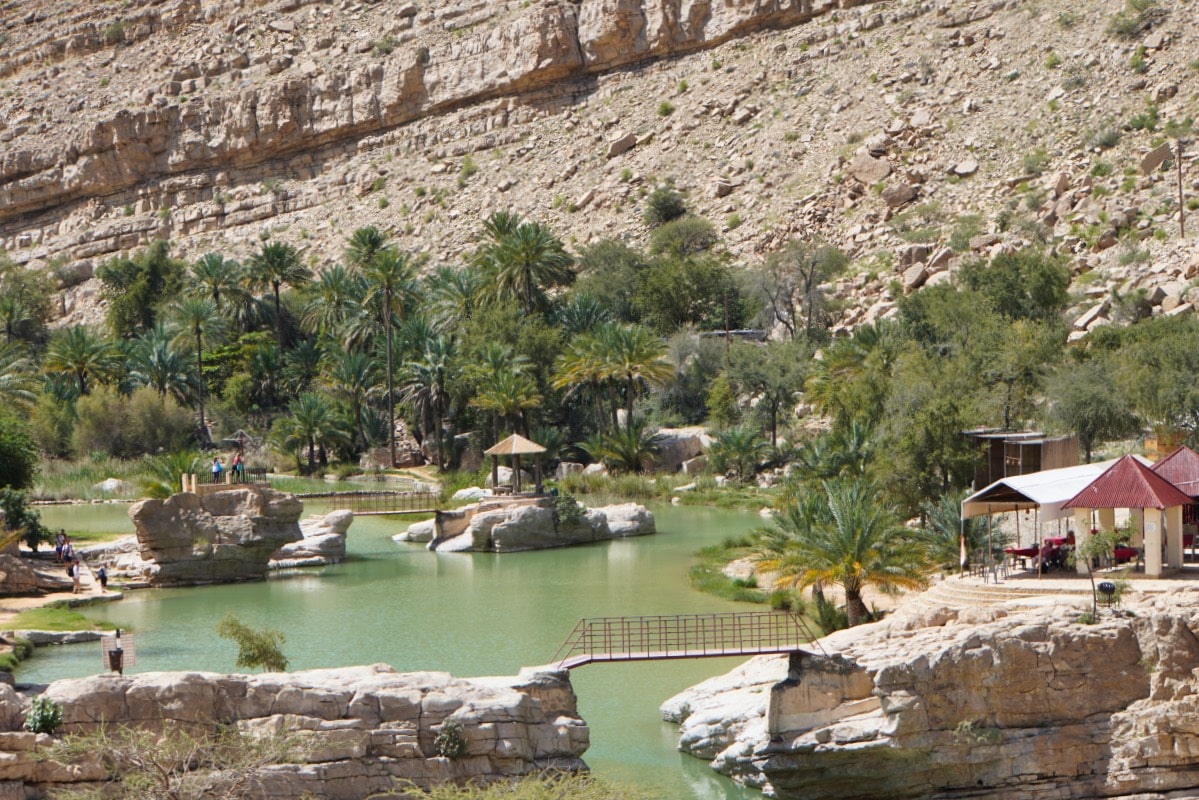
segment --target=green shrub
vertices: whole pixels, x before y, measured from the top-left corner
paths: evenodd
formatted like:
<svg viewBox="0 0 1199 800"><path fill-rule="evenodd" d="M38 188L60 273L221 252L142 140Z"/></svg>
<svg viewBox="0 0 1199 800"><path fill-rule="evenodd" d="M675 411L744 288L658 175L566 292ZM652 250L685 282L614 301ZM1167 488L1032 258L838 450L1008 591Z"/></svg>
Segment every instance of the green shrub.
<svg viewBox="0 0 1199 800"><path fill-rule="evenodd" d="M458 718L448 717L443 722L435 738L435 746L439 755L454 760L464 757L467 753L467 744L463 732L463 724Z"/></svg>
<svg viewBox="0 0 1199 800"><path fill-rule="evenodd" d="M1051 51L1044 63L1046 68L1051 69L1055 69L1062 64L1062 59L1055 51Z"/></svg>
<svg viewBox="0 0 1199 800"><path fill-rule="evenodd" d="M1148 63L1145 57L1146 53L1146 48L1142 45L1138 46L1130 60L1129 65L1130 69L1136 74L1145 74L1148 70Z"/></svg>
<svg viewBox="0 0 1199 800"><path fill-rule="evenodd" d="M1108 150L1118 145L1123 135L1117 126L1106 126L1094 132L1088 139L1090 146L1095 147L1101 150Z"/></svg>
<svg viewBox="0 0 1199 800"><path fill-rule="evenodd" d="M105 27L102 33L102 39L105 45L114 45L124 41L126 30L126 23L122 20L116 20Z"/></svg>
<svg viewBox="0 0 1199 800"><path fill-rule="evenodd" d="M1045 170L1049 162L1048 154L1044 148L1038 148L1031 153L1025 155L1021 162L1025 175L1041 175Z"/></svg>
<svg viewBox="0 0 1199 800"><path fill-rule="evenodd" d="M672 115L675 110L675 106L668 101L663 100L659 105L657 109L658 115L664 117Z"/></svg>
<svg viewBox="0 0 1199 800"><path fill-rule="evenodd" d="M378 57L389 55L394 50L399 42L393 37L388 35L372 42L371 47L372 54Z"/></svg>
<svg viewBox="0 0 1199 800"><path fill-rule="evenodd" d="M30 712L25 721L24 727L34 733L52 734L62 724L63 708L43 694L34 698Z"/></svg>
<svg viewBox="0 0 1199 800"><path fill-rule="evenodd" d="M1155 131L1157 128L1160 120L1158 107L1152 103L1147 106L1146 110L1131 117L1128 123L1128 127L1134 130Z"/></svg>
<svg viewBox="0 0 1199 800"><path fill-rule="evenodd" d="M679 256L695 255L711 249L719 239L714 226L708 221L696 216L688 215L660 225L650 235L649 246L651 253Z"/></svg>
<svg viewBox="0 0 1199 800"><path fill-rule="evenodd" d="M150 387L142 387L126 397L107 387L79 399L76 404L77 419L72 435L72 446L76 453L102 452L121 458L131 458L146 454L176 451L186 446L193 434L192 414L170 397L161 397Z"/></svg>
<svg viewBox="0 0 1199 800"><path fill-rule="evenodd" d="M678 219L688 212L681 194L670 187L664 186L658 186L648 197L644 214L645 222L652 227L657 227Z"/></svg>
<svg viewBox="0 0 1199 800"><path fill-rule="evenodd" d="M218 636L232 641L238 646L238 654L236 664L237 668L261 668L269 672L285 672L289 663L279 647L286 641L284 634L277 630L257 630L241 622L231 613L227 613L217 625Z"/></svg>
<svg viewBox="0 0 1199 800"><path fill-rule="evenodd" d="M586 520L586 510L572 494L562 494L554 499L554 516L558 525L576 525Z"/></svg>

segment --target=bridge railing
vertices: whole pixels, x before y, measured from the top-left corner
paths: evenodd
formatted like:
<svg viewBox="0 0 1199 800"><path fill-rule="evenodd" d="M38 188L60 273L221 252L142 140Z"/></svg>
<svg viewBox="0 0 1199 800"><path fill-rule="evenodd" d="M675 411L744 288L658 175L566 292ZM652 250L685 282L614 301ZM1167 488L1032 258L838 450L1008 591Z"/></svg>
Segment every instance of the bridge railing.
<svg viewBox="0 0 1199 800"><path fill-rule="evenodd" d="M329 496L330 505L335 510L349 510L357 514L373 514L406 513L435 510L442 507L440 493L428 492L384 492L363 491L359 492L339 492Z"/></svg>
<svg viewBox="0 0 1199 800"><path fill-rule="evenodd" d="M789 612L724 612L726 613L595 618L581 620L552 661L560 666L577 666L594 661L615 661L684 658L788 651L797 649L815 637L801 618Z"/></svg>

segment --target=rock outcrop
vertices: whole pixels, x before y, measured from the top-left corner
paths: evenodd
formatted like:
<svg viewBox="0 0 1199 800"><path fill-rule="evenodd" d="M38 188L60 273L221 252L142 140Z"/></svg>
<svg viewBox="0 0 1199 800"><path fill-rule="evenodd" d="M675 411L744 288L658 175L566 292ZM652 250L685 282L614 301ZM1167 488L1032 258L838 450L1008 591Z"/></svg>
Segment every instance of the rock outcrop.
<svg viewBox="0 0 1199 800"><path fill-rule="evenodd" d="M354 518L352 510L337 510L326 515L309 517L299 522L303 539L283 545L271 558L267 568L276 569L325 565L340 562L346 558L346 535Z"/></svg>
<svg viewBox="0 0 1199 800"><path fill-rule="evenodd" d="M920 620L904 617L825 637L802 654L759 659L687 691L664 704L664 716L682 722L681 747L711 761L714 767L752 785L769 786L778 798L874 798L883 785L889 798L990 798L1029 800L1069 797L1183 797L1199 791L1199 733L1194 724L1199 694L1198 594L1180 591L1142 604L1133 614L1105 613L1097 625L1080 624L1078 608L992 609L967 616L941 610Z"/></svg>
<svg viewBox="0 0 1199 800"><path fill-rule="evenodd" d="M385 664L370 666L257 675L223 675L211 673L149 673L133 676L106 675L55 682L44 693L64 708L62 734L89 733L101 725L202 731L230 725L251 736L287 733L295 738L290 761L265 765L255 776L263 797L310 797L328 800L351 800L390 790L406 780L425 788L442 783L515 777L546 769L574 771L586 768L581 758L589 743L589 730L579 715L567 673L527 670L515 677L456 679L445 673L399 673ZM106 770L91 759L65 765L45 757L52 737L20 731L24 699L0 684L0 780L8 797L40 796L52 784L87 785L107 778ZM452 758L439 754L438 737L450 719L461 726L460 754Z"/></svg>
<svg viewBox="0 0 1199 800"><path fill-rule="evenodd" d="M654 533L656 529L652 513L643 506L631 503L589 509L579 508L578 514L564 519L553 498L528 501L491 501L439 513L436 519L415 523L393 540L428 543L429 549L445 552L459 551L508 552L553 548Z"/></svg>
<svg viewBox="0 0 1199 800"><path fill-rule="evenodd" d="M302 502L292 495L257 486L242 486L205 494L179 493L165 499L147 499L133 505L128 512L135 526L140 559L153 564L144 578L152 585L184 585L256 579L264 576L271 557L282 545L303 538L298 521L303 509Z"/></svg>

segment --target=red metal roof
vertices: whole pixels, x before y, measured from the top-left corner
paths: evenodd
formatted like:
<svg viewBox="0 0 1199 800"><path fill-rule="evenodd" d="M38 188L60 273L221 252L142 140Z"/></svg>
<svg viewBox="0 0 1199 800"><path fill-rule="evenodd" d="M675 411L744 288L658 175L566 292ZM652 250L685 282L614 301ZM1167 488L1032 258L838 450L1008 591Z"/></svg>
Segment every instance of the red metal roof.
<svg viewBox="0 0 1199 800"><path fill-rule="evenodd" d="M1154 464L1152 470L1173 484L1192 498L1199 497L1199 454L1187 446L1180 446L1167 456Z"/></svg>
<svg viewBox="0 0 1199 800"><path fill-rule="evenodd" d="M1065 504L1062 508L1151 508L1161 509L1193 503L1192 498L1129 454L1121 458Z"/></svg>

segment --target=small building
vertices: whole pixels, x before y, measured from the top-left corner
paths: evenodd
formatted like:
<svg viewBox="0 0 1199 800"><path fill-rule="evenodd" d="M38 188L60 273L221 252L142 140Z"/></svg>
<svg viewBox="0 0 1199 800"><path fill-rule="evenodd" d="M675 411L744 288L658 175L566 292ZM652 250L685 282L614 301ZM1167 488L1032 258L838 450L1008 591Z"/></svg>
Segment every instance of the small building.
<svg viewBox="0 0 1199 800"><path fill-rule="evenodd" d="M976 464L972 490L977 491L1005 478L1079 465L1079 439L1073 435L1050 437L1039 431L1005 431L994 429L963 431L963 435L978 442L981 456Z"/></svg>

